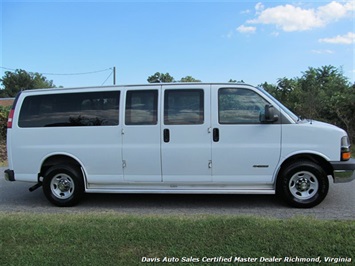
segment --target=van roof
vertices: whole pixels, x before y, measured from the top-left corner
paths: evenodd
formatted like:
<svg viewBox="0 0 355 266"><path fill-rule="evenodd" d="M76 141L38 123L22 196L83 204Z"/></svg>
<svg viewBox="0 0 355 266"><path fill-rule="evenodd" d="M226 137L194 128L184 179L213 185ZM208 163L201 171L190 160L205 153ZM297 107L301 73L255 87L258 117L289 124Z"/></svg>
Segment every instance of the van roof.
<svg viewBox="0 0 355 266"><path fill-rule="evenodd" d="M93 89L114 88L135 87L163 86L178 86L185 85L183 86L190 85L211 85L236 86L255 87L249 84L243 83L236 83L228 82L222 83L200 82L175 82L171 83L159 83L137 84L116 85L98 86L92 86L78 87L56 88L46 88L27 90L22 91L21 93L28 93L37 92L52 91L50 92L59 91L87 89Z"/></svg>

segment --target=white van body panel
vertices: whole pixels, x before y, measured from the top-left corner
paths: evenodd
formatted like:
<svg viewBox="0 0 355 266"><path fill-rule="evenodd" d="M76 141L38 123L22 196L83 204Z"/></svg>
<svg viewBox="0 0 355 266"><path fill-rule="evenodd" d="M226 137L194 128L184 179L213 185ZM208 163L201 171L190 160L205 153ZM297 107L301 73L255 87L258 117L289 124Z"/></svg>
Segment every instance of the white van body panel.
<svg viewBox="0 0 355 266"><path fill-rule="evenodd" d="M24 159L17 161L15 165L17 180L37 182L37 175L32 173L39 173L44 159L48 158L54 155L67 155L80 161L85 169L87 179L88 183L118 183L123 181L123 173L121 165L122 159L121 149L120 132L117 128L98 128L93 127L89 128L79 127L75 128L56 128L55 135L52 128L33 128L17 130L14 136L16 140L18 148L13 150L13 156ZM111 140L118 140L114 142Z"/></svg>
<svg viewBox="0 0 355 266"><path fill-rule="evenodd" d="M139 125L135 127L124 127L122 137L123 142L122 147L122 155L123 161L117 161L117 164L123 167L124 175L124 182L162 182L161 173L160 142L160 127L156 126L146 126L142 129ZM141 133L144 131L144 134Z"/></svg>
<svg viewBox="0 0 355 266"><path fill-rule="evenodd" d="M273 180L273 176L275 169L278 164L280 156L280 140L281 126L261 125L244 125L240 126L226 126L226 128L220 127L221 134L224 134L219 143L213 143L213 176L214 182L219 182L247 184L250 183L271 184Z"/></svg>
<svg viewBox="0 0 355 266"><path fill-rule="evenodd" d="M328 161L339 161L340 157L340 152L339 148L341 139L346 133L345 131L332 125L317 121L306 121L296 124L286 124L282 126L282 147L281 160L284 160L296 154L316 154ZM331 142L330 139L339 140Z"/></svg>

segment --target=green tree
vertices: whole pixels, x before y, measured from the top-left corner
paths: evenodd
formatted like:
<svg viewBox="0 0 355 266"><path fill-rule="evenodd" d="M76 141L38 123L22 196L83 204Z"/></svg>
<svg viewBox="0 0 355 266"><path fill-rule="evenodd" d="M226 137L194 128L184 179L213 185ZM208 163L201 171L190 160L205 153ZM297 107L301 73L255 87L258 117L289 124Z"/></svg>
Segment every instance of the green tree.
<svg viewBox="0 0 355 266"><path fill-rule="evenodd" d="M309 67L300 77L289 79L284 77L277 80L277 85L269 84L266 82L260 85L277 98L298 115L308 118L325 121L343 128L348 132L353 141L355 141L355 85L351 85L347 78L343 74L342 69L328 65L317 68Z"/></svg>
<svg viewBox="0 0 355 266"><path fill-rule="evenodd" d="M178 81L181 82L201 82L201 80L196 79L191 76L187 76L182 78Z"/></svg>
<svg viewBox="0 0 355 266"><path fill-rule="evenodd" d="M11 109L11 106L6 107L2 106L0 106L0 145L4 144L6 141L6 140L7 122L10 109ZM0 162L2 158L1 157L1 151L0 154Z"/></svg>
<svg viewBox="0 0 355 266"><path fill-rule="evenodd" d="M355 84L342 92L342 93L338 92L334 93L334 94L330 100L332 105L332 109L335 113L338 120L338 125L340 126L344 125L343 127L349 134L354 144L355 140L355 115L354 117L355 111Z"/></svg>
<svg viewBox="0 0 355 266"><path fill-rule="evenodd" d="M167 83L174 82L174 78L168 73L163 74L165 73L156 72L154 75L148 77L147 80L150 83Z"/></svg>
<svg viewBox="0 0 355 266"><path fill-rule="evenodd" d="M245 83L244 80L242 80L238 81L234 79L231 79L227 82L232 83Z"/></svg>
<svg viewBox="0 0 355 266"><path fill-rule="evenodd" d="M315 68L309 67L309 69L303 73L302 77L298 79L298 89L295 91L298 104L296 110L305 116L316 119L322 119L328 122L334 122L334 120L339 118L334 109L335 100L334 95L345 93L350 86L347 78L343 74L341 70L333 66L323 66L319 68Z"/></svg>
<svg viewBox="0 0 355 266"><path fill-rule="evenodd" d="M33 89L46 88L51 88L55 87L52 80L49 80L41 74L37 73L25 72L27 71L18 68L15 72L6 71L4 76L0 80L3 87L1 88L0 95L2 97L16 97L17 93L23 90Z"/></svg>
<svg viewBox="0 0 355 266"><path fill-rule="evenodd" d="M297 88L298 84L297 83L297 79L289 79L285 77L283 78L279 78L276 85L265 83L258 85L262 87L279 100L286 106L292 110L295 108L294 93Z"/></svg>

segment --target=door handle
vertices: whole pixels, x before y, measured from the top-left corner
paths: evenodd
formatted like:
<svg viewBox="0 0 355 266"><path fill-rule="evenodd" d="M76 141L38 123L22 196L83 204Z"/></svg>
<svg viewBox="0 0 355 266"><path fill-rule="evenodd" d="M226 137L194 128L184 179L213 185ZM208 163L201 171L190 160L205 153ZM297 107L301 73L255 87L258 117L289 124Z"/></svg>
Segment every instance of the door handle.
<svg viewBox="0 0 355 266"><path fill-rule="evenodd" d="M219 129L218 128L214 128L213 131L213 140L214 142L218 142L219 140Z"/></svg>
<svg viewBox="0 0 355 266"><path fill-rule="evenodd" d="M168 143L170 140L170 133L169 129L164 129L163 134L163 138L165 143Z"/></svg>

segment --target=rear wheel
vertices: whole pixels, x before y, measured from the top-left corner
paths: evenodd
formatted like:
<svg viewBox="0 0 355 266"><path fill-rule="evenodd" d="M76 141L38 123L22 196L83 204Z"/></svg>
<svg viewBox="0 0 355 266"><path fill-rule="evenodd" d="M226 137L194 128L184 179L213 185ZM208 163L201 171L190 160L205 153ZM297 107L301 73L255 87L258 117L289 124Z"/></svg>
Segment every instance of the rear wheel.
<svg viewBox="0 0 355 266"><path fill-rule="evenodd" d="M45 174L43 182L43 190L46 197L50 202L57 206L64 207L72 206L78 203L82 197L84 193L84 188L83 177L80 169L77 167L69 165L59 165L49 168Z"/></svg>
<svg viewBox="0 0 355 266"><path fill-rule="evenodd" d="M301 162L296 162L288 166L282 170L278 178L277 191L289 205L301 208L308 208L313 207L321 203L328 193L329 183L326 172L318 165L310 161L299 161Z"/></svg>

